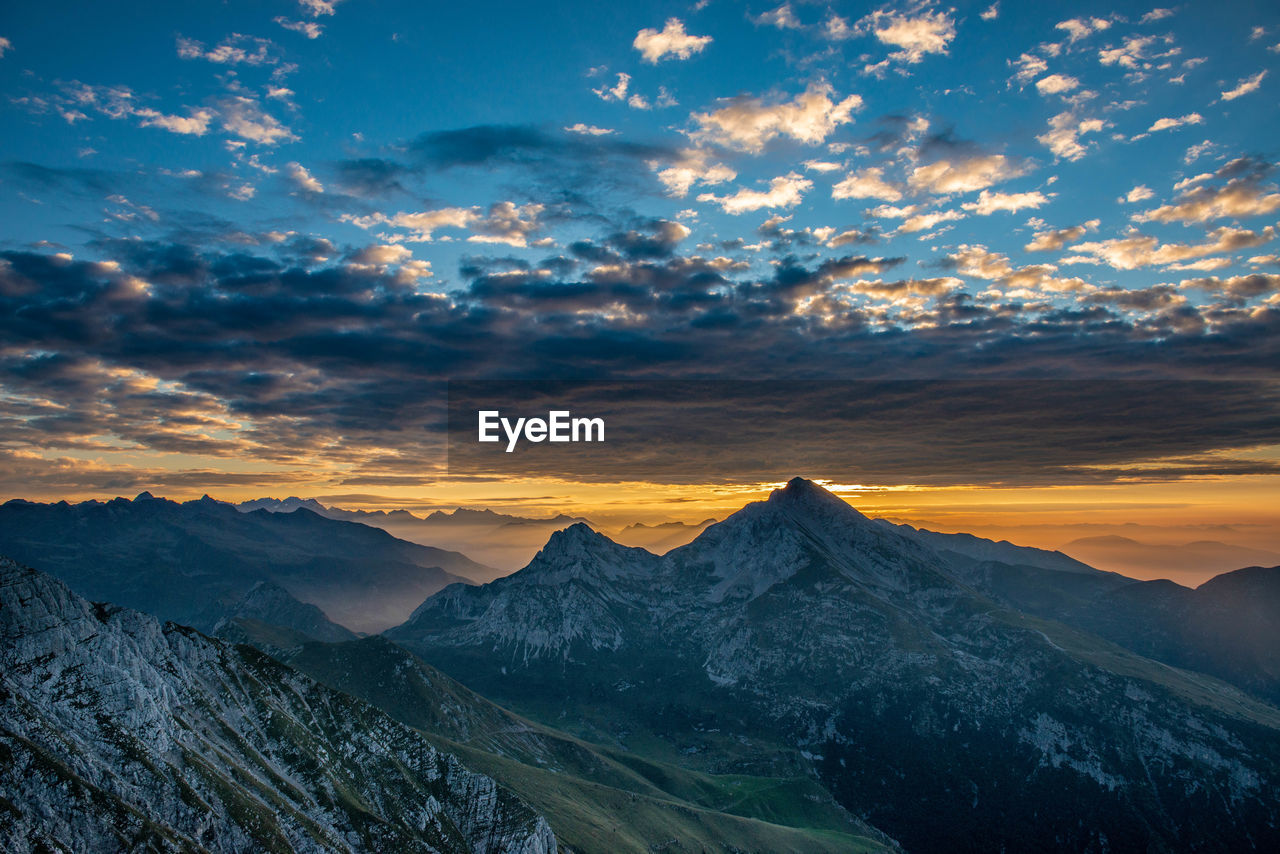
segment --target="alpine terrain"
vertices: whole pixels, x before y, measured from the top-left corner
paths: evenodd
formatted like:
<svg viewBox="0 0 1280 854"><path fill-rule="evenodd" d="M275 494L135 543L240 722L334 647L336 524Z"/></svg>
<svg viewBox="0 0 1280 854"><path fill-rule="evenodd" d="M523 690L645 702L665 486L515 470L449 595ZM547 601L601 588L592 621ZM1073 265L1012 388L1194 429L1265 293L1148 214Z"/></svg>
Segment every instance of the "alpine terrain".
<svg viewBox="0 0 1280 854"><path fill-rule="evenodd" d="M0 558L0 848L6 851L282 851L511 852L550 854L558 848L548 823L512 793L435 748L412 730L350 696L321 685L247 646L235 647L128 609L89 603L51 577Z"/></svg>
<svg viewBox="0 0 1280 854"><path fill-rule="evenodd" d="M554 535L526 569L483 586L453 585L427 599L404 624L384 634L487 697L594 739L718 773L760 772L799 755L845 808L892 836L910 851L1209 851L1280 850L1280 710L1215 677L1158 663L1074 626L1027 612L1013 601L1051 600L1074 577L1104 593L1129 582L1051 553L926 536L867 518L809 480L795 479L764 502L753 503L663 557L618 545L579 523Z"/></svg>

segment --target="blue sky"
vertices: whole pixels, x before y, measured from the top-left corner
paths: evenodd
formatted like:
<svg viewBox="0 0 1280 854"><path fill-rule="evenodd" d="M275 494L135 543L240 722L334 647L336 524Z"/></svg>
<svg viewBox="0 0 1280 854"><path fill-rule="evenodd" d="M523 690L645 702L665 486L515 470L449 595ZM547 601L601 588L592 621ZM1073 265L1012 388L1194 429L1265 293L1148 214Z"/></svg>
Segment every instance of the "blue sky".
<svg viewBox="0 0 1280 854"><path fill-rule="evenodd" d="M7 461L21 483L103 490L174 469L209 472L214 486L293 466L395 479L423 460L442 383L454 377L681 378L1116 377L1275 380L1280 290L1278 154L1280 10L1268 3L1104 4L433 3L307 0L303 2L175 4L8 4L0 14L3 138L0 142L0 294L6 317L0 360Z"/></svg>

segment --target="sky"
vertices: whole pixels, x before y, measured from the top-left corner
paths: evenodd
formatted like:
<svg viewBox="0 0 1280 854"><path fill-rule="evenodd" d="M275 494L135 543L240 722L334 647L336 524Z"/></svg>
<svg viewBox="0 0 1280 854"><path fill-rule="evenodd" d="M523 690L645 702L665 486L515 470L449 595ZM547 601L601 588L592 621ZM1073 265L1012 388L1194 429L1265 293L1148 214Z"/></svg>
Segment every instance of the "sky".
<svg viewBox="0 0 1280 854"><path fill-rule="evenodd" d="M695 520L726 512L794 473L824 478L860 506L897 519L1053 544L1074 533L1135 526L1165 542L1204 527L1233 542L1280 549L1280 337L1280 109L1280 8L1271 3L1097 4L612 3L420 3L385 0L272 2L5 4L0 22L0 497L88 498L150 490L175 497L321 496L362 507L488 506L528 513L589 512L614 520ZM608 462L567 455L532 468L448 469L445 402L451 381L527 380L756 382L749 392L629 408L620 433L650 437ZM746 437L727 442L714 421L738 405L760 414ZM870 397L859 411L809 401L845 391Z"/></svg>

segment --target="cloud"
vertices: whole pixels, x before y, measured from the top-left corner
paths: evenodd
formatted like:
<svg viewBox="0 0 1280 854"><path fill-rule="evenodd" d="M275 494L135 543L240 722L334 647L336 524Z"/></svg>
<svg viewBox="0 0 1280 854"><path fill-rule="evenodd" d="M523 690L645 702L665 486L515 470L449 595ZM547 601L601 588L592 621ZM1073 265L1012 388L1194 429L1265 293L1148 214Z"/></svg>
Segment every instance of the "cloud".
<svg viewBox="0 0 1280 854"><path fill-rule="evenodd" d="M1280 208L1280 193L1268 192L1275 187L1266 187L1253 174L1230 179L1224 186L1193 185L1178 196L1176 203L1162 206L1133 216L1136 222L1172 222L1201 223L1223 218L1238 219L1269 214Z"/></svg>
<svg viewBox="0 0 1280 854"><path fill-rule="evenodd" d="M272 20L285 29L302 34L309 39L316 39L322 34L323 26L313 21L294 21L289 19L284 16L277 16Z"/></svg>
<svg viewBox="0 0 1280 854"><path fill-rule="evenodd" d="M464 208L450 207L429 211L399 213L392 215L377 213L365 216L345 214L340 219L367 230L383 225L410 232L403 238L414 242L432 242L436 231L445 228L468 229L473 233L467 237L468 242L499 243L517 247L528 246L528 237L540 228L539 216L545 208L539 204L517 205L509 201L494 203L483 215L479 207Z"/></svg>
<svg viewBox="0 0 1280 854"><path fill-rule="evenodd" d="M1150 23L1156 21L1165 19L1174 15L1174 10L1167 8L1154 8L1146 13L1140 18L1139 23Z"/></svg>
<svg viewBox="0 0 1280 854"><path fill-rule="evenodd" d="M571 126L562 128L567 132L591 136L601 136L613 134L617 132L608 128L604 128L579 122Z"/></svg>
<svg viewBox="0 0 1280 854"><path fill-rule="evenodd" d="M156 127L176 134L202 136L208 131L209 125L215 115L210 109L199 109L186 116L166 115L149 108L141 108L133 110L133 115L141 117L140 126L145 127Z"/></svg>
<svg viewBox="0 0 1280 854"><path fill-rule="evenodd" d="M949 45L956 35L955 24L949 12L923 12L914 15L878 10L861 19L857 26L860 31L869 32L883 43L900 48L889 55L889 59L909 64L920 63L927 54L947 54Z"/></svg>
<svg viewBox="0 0 1280 854"><path fill-rule="evenodd" d="M911 189L937 194L963 193L979 190L1024 174L1028 169L1028 165L1019 163L1004 155L994 154L956 155L914 167L906 177Z"/></svg>
<svg viewBox="0 0 1280 854"><path fill-rule="evenodd" d="M930 229L942 223L964 219L964 214L955 210L947 210L911 215L906 217L896 231L902 233L914 233Z"/></svg>
<svg viewBox="0 0 1280 854"><path fill-rule="evenodd" d="M727 213L736 214L768 208L783 208L796 206L801 201L805 192L812 188L813 182L793 172L786 175L773 178L767 191L761 191L742 188L736 193L730 196L719 196L709 193L702 194L697 197L697 201L717 203Z"/></svg>
<svg viewBox="0 0 1280 854"><path fill-rule="evenodd" d="M645 61L655 64L665 57L671 56L683 60L691 58L693 54L701 52L713 39L709 36L693 36L686 33L684 25L678 18L672 17L667 20L662 31L650 28L640 30L633 41L633 47L640 52Z"/></svg>
<svg viewBox="0 0 1280 854"><path fill-rule="evenodd" d="M1181 281L1180 287L1186 289L1195 289L1204 291L1214 297L1242 303L1254 298L1280 293L1280 275L1255 273L1248 275L1225 278L1211 277Z"/></svg>
<svg viewBox="0 0 1280 854"><path fill-rule="evenodd" d="M790 4L786 3L774 9L760 14L750 19L756 24L771 26L781 29L799 29L803 26L795 16Z"/></svg>
<svg viewBox="0 0 1280 854"><path fill-rule="evenodd" d="M604 101L621 101L626 99L631 79L630 75L619 71L616 76L616 84L612 87L603 87L591 90Z"/></svg>
<svg viewBox="0 0 1280 854"><path fill-rule="evenodd" d="M1150 188L1143 185L1135 185L1121 200L1130 203L1136 203L1153 197L1154 193Z"/></svg>
<svg viewBox="0 0 1280 854"><path fill-rule="evenodd" d="M1054 27L1066 31L1070 43L1074 43L1094 33L1106 30L1111 26L1110 20L1094 17L1092 18L1079 18L1071 19L1057 23Z"/></svg>
<svg viewBox="0 0 1280 854"><path fill-rule="evenodd" d="M1025 251L1055 251L1082 238L1089 231L1096 230L1100 223L1099 219L1093 219L1082 224L1061 229L1041 231L1034 233L1033 239L1024 246Z"/></svg>
<svg viewBox="0 0 1280 854"><path fill-rule="evenodd" d="M276 64L279 60L269 52L273 46L271 40L237 34L233 34L216 46L207 50L200 41L181 37L177 38L177 52L180 57L186 59L201 59L218 64L233 65L243 64L253 66Z"/></svg>
<svg viewBox="0 0 1280 854"><path fill-rule="evenodd" d="M837 102L833 101L834 89L827 83L813 83L792 101L768 104L758 97L742 96L731 99L723 106L710 112L693 114L692 119L700 126L694 137L758 154L767 142L780 136L785 136L807 144L816 144L824 141L838 126L852 121L852 114L862 107L863 101L860 95L851 95Z"/></svg>
<svg viewBox="0 0 1280 854"><path fill-rule="evenodd" d="M674 163L658 171L658 177L669 195L679 198L684 198L695 184L714 185L730 181L737 177L737 173L732 169L719 162L713 162L709 153L701 149L684 149ZM659 162L653 163L654 168L663 165Z"/></svg>
<svg viewBox="0 0 1280 854"><path fill-rule="evenodd" d="M1026 53L1022 53L1016 61L1010 59L1009 64L1016 68L1015 78L1019 83L1024 85L1048 69L1047 61L1041 57Z"/></svg>
<svg viewBox="0 0 1280 854"><path fill-rule="evenodd" d="M11 40L5 37L0 37L0 58L2 58L6 53L12 49L12 44Z"/></svg>
<svg viewBox="0 0 1280 854"><path fill-rule="evenodd" d="M1036 81L1036 88L1042 94L1058 94L1070 91L1079 86L1079 81L1075 78L1067 75L1053 74Z"/></svg>
<svg viewBox="0 0 1280 854"><path fill-rule="evenodd" d="M1146 49L1152 45L1157 39L1153 36L1133 36L1125 39L1121 47L1117 48L1103 49L1099 51L1099 60L1103 66L1117 65L1130 69L1137 69L1146 58Z"/></svg>
<svg viewBox="0 0 1280 854"><path fill-rule="evenodd" d="M882 167L869 167L856 173L852 173L832 187L831 195L833 199L870 198L893 202L903 199L903 192L899 187L884 180Z"/></svg>
<svg viewBox="0 0 1280 854"><path fill-rule="evenodd" d="M1257 90L1268 73L1268 69L1263 69L1253 76L1241 79L1237 86L1220 94L1223 101L1230 101L1251 93Z"/></svg>
<svg viewBox="0 0 1280 854"><path fill-rule="evenodd" d="M997 1L980 13L980 18L985 21L988 21L997 19L999 14L999 0Z"/></svg>
<svg viewBox="0 0 1280 854"><path fill-rule="evenodd" d="M313 17L327 16L331 16L335 14L335 7L343 0L298 0L298 3L302 10Z"/></svg>
<svg viewBox="0 0 1280 854"><path fill-rule="evenodd" d="M314 178L308 170L298 162L289 162L286 167L289 178L300 190L310 193L324 193L324 187L318 180Z"/></svg>
<svg viewBox="0 0 1280 854"><path fill-rule="evenodd" d="M983 190L975 202L962 204L963 209L985 216L1000 211L1014 212L1024 209L1035 209L1048 202L1047 198L1041 193L1037 191L1009 194L997 192L993 193L987 190Z"/></svg>
<svg viewBox="0 0 1280 854"><path fill-rule="evenodd" d="M1150 126L1147 131L1149 133L1195 124L1199 124L1203 123L1204 119L1199 113L1192 112L1180 117L1168 117L1159 119Z"/></svg>
<svg viewBox="0 0 1280 854"><path fill-rule="evenodd" d="M1101 132L1108 124L1100 119L1081 119L1071 110L1056 115L1049 120L1049 130L1035 138L1049 148L1056 157L1072 161L1080 159L1087 152L1086 145L1080 142L1080 138L1083 134Z"/></svg>
<svg viewBox="0 0 1280 854"><path fill-rule="evenodd" d="M340 219L367 230L380 225L385 225L410 232L406 239L419 242L431 242L435 232L443 228L453 228L464 229L479 218L478 210L471 208L448 207L430 211L396 213L390 216L382 213L375 213L367 216L343 215Z"/></svg>
<svg viewBox="0 0 1280 854"><path fill-rule="evenodd" d="M1130 270L1147 266L1172 264L1212 255L1263 245L1275 238L1275 229L1269 226L1260 232L1224 227L1216 229L1208 234L1208 242L1199 244L1160 243L1156 237L1138 234L1123 238L1075 244L1073 251L1081 254L1061 259L1065 263L1082 263L1103 264L1119 270Z"/></svg>
<svg viewBox="0 0 1280 854"><path fill-rule="evenodd" d="M282 142L296 141L298 137L277 119L264 111L257 101L247 97L236 95L219 101L220 115L223 129L242 139L268 146L273 146Z"/></svg>

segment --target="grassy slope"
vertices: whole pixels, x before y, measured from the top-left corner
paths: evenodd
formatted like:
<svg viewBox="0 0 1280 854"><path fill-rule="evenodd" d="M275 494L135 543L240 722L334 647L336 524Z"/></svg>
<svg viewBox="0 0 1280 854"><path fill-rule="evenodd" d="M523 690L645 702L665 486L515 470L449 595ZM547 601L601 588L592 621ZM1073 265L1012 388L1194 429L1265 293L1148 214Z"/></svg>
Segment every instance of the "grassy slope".
<svg viewBox="0 0 1280 854"><path fill-rule="evenodd" d="M310 644L291 657L291 664L314 678L363 699L418 730L443 749L456 754L477 771L489 773L542 812L563 842L582 852L725 849L768 852L856 852L885 850L874 831L850 817L815 780L807 776L773 777L706 774L618 749L598 745L521 717L496 706L399 647L378 637L344 644Z"/></svg>

